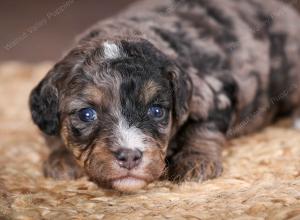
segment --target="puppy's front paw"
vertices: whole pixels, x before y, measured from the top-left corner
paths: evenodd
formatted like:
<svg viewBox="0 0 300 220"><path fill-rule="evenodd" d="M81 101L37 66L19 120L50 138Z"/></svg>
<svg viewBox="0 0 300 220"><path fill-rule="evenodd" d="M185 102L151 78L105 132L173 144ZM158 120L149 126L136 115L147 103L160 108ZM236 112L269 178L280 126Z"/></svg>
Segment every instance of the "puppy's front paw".
<svg viewBox="0 0 300 220"><path fill-rule="evenodd" d="M43 169L45 177L50 177L57 180L69 180L76 179L84 175L84 171L82 169L77 163L75 159L71 153L64 149L60 149L55 151L54 151L49 155L48 159L44 162L43 167Z"/></svg>
<svg viewBox="0 0 300 220"><path fill-rule="evenodd" d="M182 153L175 155L169 167L169 177L171 181L181 182L184 181L194 181L199 182L203 181L217 177L221 175L223 170L221 161L217 159L210 159L204 156L205 155Z"/></svg>

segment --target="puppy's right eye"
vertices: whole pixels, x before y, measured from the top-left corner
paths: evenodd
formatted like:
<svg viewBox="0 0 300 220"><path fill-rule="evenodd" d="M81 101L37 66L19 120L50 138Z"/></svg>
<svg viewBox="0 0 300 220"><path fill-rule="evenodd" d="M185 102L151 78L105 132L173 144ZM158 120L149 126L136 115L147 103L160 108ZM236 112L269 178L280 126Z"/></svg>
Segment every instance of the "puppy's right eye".
<svg viewBox="0 0 300 220"><path fill-rule="evenodd" d="M86 108L79 110L78 115L81 121L86 122L91 122L97 119L97 115L96 111L92 108Z"/></svg>

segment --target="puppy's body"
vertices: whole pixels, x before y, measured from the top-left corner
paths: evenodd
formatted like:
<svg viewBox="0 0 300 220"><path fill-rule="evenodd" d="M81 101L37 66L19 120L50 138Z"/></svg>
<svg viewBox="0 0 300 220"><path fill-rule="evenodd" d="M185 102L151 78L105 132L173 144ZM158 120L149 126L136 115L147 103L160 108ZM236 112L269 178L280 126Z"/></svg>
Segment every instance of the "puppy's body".
<svg viewBox="0 0 300 220"><path fill-rule="evenodd" d="M77 46L59 63L48 74L45 78L33 91L31 97L31 108L34 121L46 134L54 135L55 140L63 140L50 156L45 165L45 174L57 178L81 176L85 172L97 183L123 191L136 189L160 177L164 169L164 161L167 157L169 177L174 180L203 180L221 175L221 148L226 139L254 131L268 124L279 115L290 113L298 108L300 100L300 89L298 85L300 78L300 36L299 15L287 6L275 0L262 1L258 0L209 0L153 1L149 0L135 5L118 16L99 23L83 34ZM78 119L78 110L93 106L98 118L87 124ZM157 111L164 110L165 116L157 120L148 109ZM119 156L120 149L126 149L126 166Z"/></svg>
<svg viewBox="0 0 300 220"><path fill-rule="evenodd" d="M183 65L192 80L194 88L190 111L190 117L205 120L219 109L226 109L230 100L234 98L236 102L234 106L234 116L227 120L232 120L230 131L238 135L242 133L251 132L268 124L277 114L292 110L292 106L298 106L299 100L299 89L296 89L299 78L300 65L298 61L300 56L300 37L299 15L287 5L275 0L260 1L253 0L247 1L243 0L183 1L178 0L174 3L166 1L165 6L157 6L159 1L152 2L154 10L147 13L143 11L138 14L131 11L127 12L126 26L121 24L125 21L121 15L119 25L115 19L109 21L119 28L124 27L124 34L130 30L134 33L140 31L141 35L162 51ZM222 91L222 87L227 87L227 82L229 86L236 86L235 97L228 97L227 91ZM248 121L247 126L240 126L238 130L233 127L239 125L256 112L258 114ZM107 33L120 33L109 29ZM225 114L221 112L221 118L226 119ZM220 90L219 94L212 92ZM97 30L102 31L101 26Z"/></svg>

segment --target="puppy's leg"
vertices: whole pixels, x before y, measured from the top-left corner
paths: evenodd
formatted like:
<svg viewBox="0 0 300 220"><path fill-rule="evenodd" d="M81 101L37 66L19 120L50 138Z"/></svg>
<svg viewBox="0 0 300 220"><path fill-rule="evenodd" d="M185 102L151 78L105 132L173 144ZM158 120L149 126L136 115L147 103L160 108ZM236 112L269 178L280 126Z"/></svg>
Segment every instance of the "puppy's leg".
<svg viewBox="0 0 300 220"><path fill-rule="evenodd" d="M221 149L224 142L224 135L220 132L211 127L211 124L202 124L198 122L194 122L187 125L184 129L179 135L179 142L180 150L170 158L169 165L169 178L174 181L201 181L217 177L222 173Z"/></svg>
<svg viewBox="0 0 300 220"><path fill-rule="evenodd" d="M49 156L47 160L45 161L43 165L43 169L45 177L50 177L54 179L61 180L65 180L76 179L84 175L84 171L83 170L77 163L74 157L71 152L70 152L65 148L60 140L55 140L52 138L46 138L47 142L47 143L52 151Z"/></svg>

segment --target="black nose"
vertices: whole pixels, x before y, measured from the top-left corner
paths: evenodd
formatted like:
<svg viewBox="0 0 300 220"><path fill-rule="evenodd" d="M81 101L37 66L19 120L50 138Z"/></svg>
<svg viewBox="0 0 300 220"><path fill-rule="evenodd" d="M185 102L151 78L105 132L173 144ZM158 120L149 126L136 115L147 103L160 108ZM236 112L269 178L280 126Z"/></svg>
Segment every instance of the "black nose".
<svg viewBox="0 0 300 220"><path fill-rule="evenodd" d="M115 156L120 166L129 170L134 168L138 166L140 163L142 159L142 152L138 150L135 150L123 148L123 149L118 150L115 154Z"/></svg>

